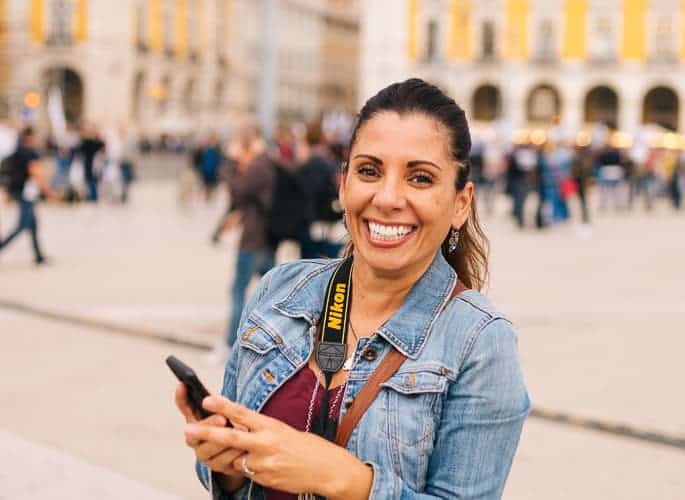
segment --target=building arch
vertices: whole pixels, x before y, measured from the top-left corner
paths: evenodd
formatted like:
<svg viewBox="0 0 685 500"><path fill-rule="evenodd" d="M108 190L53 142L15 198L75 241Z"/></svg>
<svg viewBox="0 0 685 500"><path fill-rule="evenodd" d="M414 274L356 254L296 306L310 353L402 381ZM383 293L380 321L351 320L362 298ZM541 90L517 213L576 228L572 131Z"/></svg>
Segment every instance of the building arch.
<svg viewBox="0 0 685 500"><path fill-rule="evenodd" d="M500 89L495 84L486 83L478 86L474 91L472 95L471 102L472 118L477 121L489 122L494 121L500 118L502 109L502 97Z"/></svg>
<svg viewBox="0 0 685 500"><path fill-rule="evenodd" d="M558 123L561 115L562 107L562 100L559 90L551 84L543 83L532 87L527 96L526 101L526 118L529 123L534 123L544 125L552 125Z"/></svg>
<svg viewBox="0 0 685 500"><path fill-rule="evenodd" d="M646 93L643 99L642 108L642 123L647 124L655 124L674 131L678 131L680 106L679 97L677 93L673 88L664 85L661 85L650 88Z"/></svg>
<svg viewBox="0 0 685 500"><path fill-rule="evenodd" d="M597 85L589 90L585 95L583 108L584 110L584 123L604 123L610 128L615 129L618 127L619 113L619 97L616 91L608 85Z"/></svg>
<svg viewBox="0 0 685 500"><path fill-rule="evenodd" d="M53 66L47 68L43 73L41 77L43 94L46 103L50 91L55 88L59 90L62 100L65 121L71 125L76 125L81 122L84 116L84 98L85 92L83 80L79 72L70 66Z"/></svg>

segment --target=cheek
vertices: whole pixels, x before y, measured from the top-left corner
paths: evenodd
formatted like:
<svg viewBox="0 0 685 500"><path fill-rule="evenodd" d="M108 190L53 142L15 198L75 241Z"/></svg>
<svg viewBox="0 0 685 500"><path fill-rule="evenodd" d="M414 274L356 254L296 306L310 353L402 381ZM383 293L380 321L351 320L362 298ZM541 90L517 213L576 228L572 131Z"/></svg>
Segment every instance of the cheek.
<svg viewBox="0 0 685 500"><path fill-rule="evenodd" d="M370 184L360 182L349 179L345 185L344 194L344 198L345 208L348 213L353 213L363 210L366 205L370 203L373 198L373 190Z"/></svg>
<svg viewBox="0 0 685 500"><path fill-rule="evenodd" d="M414 205L417 213L424 223L440 226L441 225L449 225L455 209L455 203L454 196L450 197L450 193L440 191L439 193L432 193L420 202Z"/></svg>

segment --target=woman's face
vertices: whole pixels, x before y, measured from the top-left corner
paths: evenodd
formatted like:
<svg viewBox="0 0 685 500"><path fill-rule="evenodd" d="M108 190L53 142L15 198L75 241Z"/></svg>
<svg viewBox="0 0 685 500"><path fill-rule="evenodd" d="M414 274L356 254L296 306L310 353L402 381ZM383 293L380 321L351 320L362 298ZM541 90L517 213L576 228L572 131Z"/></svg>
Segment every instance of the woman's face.
<svg viewBox="0 0 685 500"><path fill-rule="evenodd" d="M458 166L449 153L449 136L447 130L433 119L423 114L415 113L400 115L394 112L381 112L363 124L352 147L348 169L341 184L340 193L341 202L347 213L347 227L355 247L355 261L366 265L376 272L384 273L422 271L427 269L450 228L460 228L468 216L473 189L471 182L459 193L455 188Z"/></svg>

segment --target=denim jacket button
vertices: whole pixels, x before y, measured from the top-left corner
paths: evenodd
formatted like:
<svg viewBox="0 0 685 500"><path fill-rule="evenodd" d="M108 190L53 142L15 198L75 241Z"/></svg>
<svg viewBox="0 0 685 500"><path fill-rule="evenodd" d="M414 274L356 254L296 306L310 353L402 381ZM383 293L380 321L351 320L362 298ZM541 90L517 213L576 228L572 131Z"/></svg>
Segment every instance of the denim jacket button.
<svg viewBox="0 0 685 500"><path fill-rule="evenodd" d="M364 351L363 356L365 360L371 362L377 359L377 353L375 349L371 348L368 348Z"/></svg>
<svg viewBox="0 0 685 500"><path fill-rule="evenodd" d="M354 398L352 397L347 397L344 402L345 408L349 408L353 403L354 402Z"/></svg>

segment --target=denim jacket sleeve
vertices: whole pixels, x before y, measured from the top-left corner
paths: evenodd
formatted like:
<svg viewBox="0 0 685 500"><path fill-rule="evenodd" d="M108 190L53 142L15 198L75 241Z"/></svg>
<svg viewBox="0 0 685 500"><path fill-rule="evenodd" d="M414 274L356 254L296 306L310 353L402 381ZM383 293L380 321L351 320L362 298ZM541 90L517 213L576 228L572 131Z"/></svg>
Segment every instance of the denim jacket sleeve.
<svg viewBox="0 0 685 500"><path fill-rule="evenodd" d="M213 472L202 462L198 460L196 463L196 472L200 481L209 492L213 500L230 500L234 498L242 498L249 487L249 481L246 481L245 485L235 492L230 494L222 490L219 485L217 479L217 474ZM233 348L224 375L222 394L225 397L233 401L237 400L237 388L236 383L237 377L236 370L239 363L238 359L241 349ZM240 318L239 329L243 325L250 313L259 302L267 291L273 270L270 270L262 279L244 308Z"/></svg>
<svg viewBox="0 0 685 500"><path fill-rule="evenodd" d="M501 318L492 318L474 336L464 356L457 380L451 384L445 396L442 415L433 452L430 458L426 488L423 493L414 492L395 474L372 463L374 471L371 499L424 499L495 500L501 498L504 486L518 443L524 420L530 410L530 403L518 361L516 335L510 322Z"/></svg>

